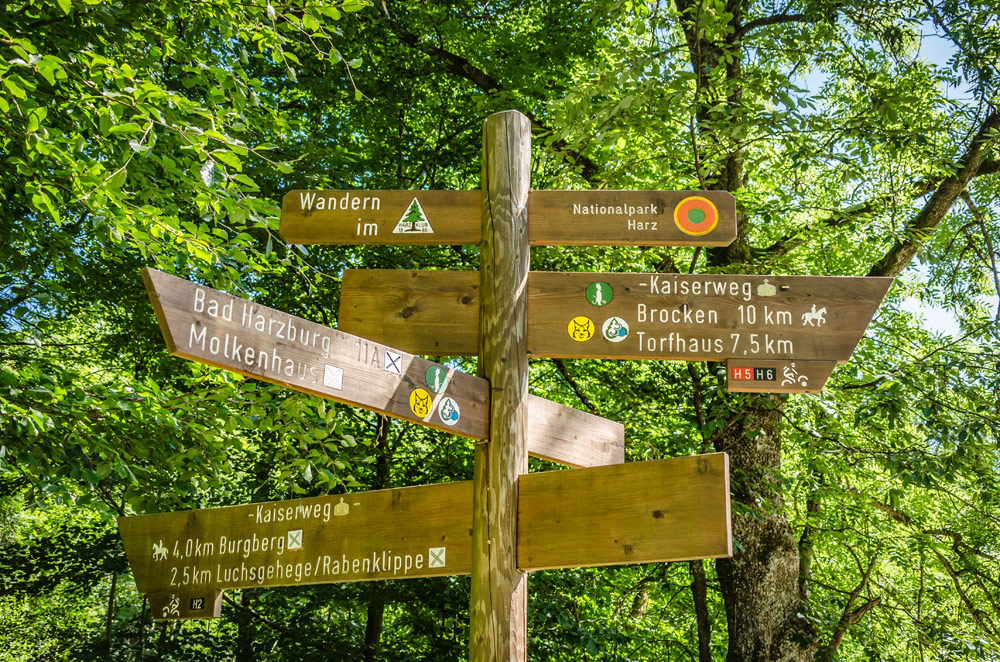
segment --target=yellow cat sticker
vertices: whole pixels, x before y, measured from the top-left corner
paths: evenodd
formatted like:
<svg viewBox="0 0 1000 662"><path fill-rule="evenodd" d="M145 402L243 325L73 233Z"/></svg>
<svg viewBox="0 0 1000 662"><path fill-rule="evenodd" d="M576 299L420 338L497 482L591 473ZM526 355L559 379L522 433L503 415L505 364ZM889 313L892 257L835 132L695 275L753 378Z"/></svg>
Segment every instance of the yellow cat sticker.
<svg viewBox="0 0 1000 662"><path fill-rule="evenodd" d="M584 316L579 316L572 319L568 326L568 332L571 338L579 342L583 342L588 340L594 335L595 327L594 322L590 319Z"/></svg>
<svg viewBox="0 0 1000 662"><path fill-rule="evenodd" d="M411 410L417 417L422 418L426 417L430 412L432 403L431 396L426 390L418 388L413 391L409 398L409 405Z"/></svg>

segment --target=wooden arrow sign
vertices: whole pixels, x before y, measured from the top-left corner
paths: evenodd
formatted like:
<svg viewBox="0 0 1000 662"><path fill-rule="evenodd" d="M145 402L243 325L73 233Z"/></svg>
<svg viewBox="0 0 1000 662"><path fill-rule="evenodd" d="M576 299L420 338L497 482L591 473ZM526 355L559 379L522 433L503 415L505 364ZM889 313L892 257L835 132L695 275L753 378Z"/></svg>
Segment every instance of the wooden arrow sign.
<svg viewBox="0 0 1000 662"><path fill-rule="evenodd" d="M691 360L721 360L733 358L815 360L847 362L893 280L889 278L726 275L538 273L531 274L528 285L528 352L535 356Z"/></svg>
<svg viewBox="0 0 1000 662"><path fill-rule="evenodd" d="M472 483L468 481L200 510L118 518L119 530L139 592L157 594L157 607L169 607L169 615L154 613L157 618L208 617L208 602L194 605L207 611L191 615L191 598L214 596L222 589L395 579L467 574L471 571ZM524 475L519 480L517 563L524 570L669 561L730 556L732 551L729 503L728 457L725 453Z"/></svg>
<svg viewBox="0 0 1000 662"><path fill-rule="evenodd" d="M774 384L778 387L790 362L847 362L893 279L850 277L654 274L603 274L531 272L528 279L528 353L537 357L697 360L752 359L741 367L768 366L783 374ZM345 271L342 290L340 320L343 328L393 342L417 353L460 355L475 353L477 344L478 274L474 272L365 271ZM797 364L796 388L789 384L772 390L805 391L821 386L830 372L818 364ZM737 390L761 390L769 380L734 380L730 374L729 385Z"/></svg>
<svg viewBox="0 0 1000 662"><path fill-rule="evenodd" d="M275 586L469 574L471 567L472 481L452 483L210 509L118 518L119 531L140 593Z"/></svg>
<svg viewBox="0 0 1000 662"><path fill-rule="evenodd" d="M667 245L728 246L736 238L736 209L734 196L725 191L541 190L530 192L528 212L529 242L533 245Z"/></svg>
<svg viewBox="0 0 1000 662"><path fill-rule="evenodd" d="M488 435L486 381L388 347L148 268L142 273L170 353L336 401L351 404L474 439L485 439Z"/></svg>
<svg viewBox="0 0 1000 662"><path fill-rule="evenodd" d="M613 565L727 557L732 555L728 456L723 453L711 454L582 469L526 474L519 478L517 542L518 566L526 570Z"/></svg>
<svg viewBox="0 0 1000 662"><path fill-rule="evenodd" d="M531 245L675 245L726 246L736 237L735 199L726 191L637 191L599 190L595 191L533 191L529 193L528 238ZM316 191L294 190L283 196L280 231L286 242L301 244L445 245L478 244L481 240L481 191Z"/></svg>
<svg viewBox="0 0 1000 662"><path fill-rule="evenodd" d="M148 268L142 273L170 353L318 396L350 404L475 439L487 438L487 381L380 344L330 328ZM572 466L590 466L624 462L624 425L531 395L529 402L529 454Z"/></svg>
<svg viewBox="0 0 1000 662"><path fill-rule="evenodd" d="M294 190L284 196L281 210L280 233L287 242L301 244L435 245L479 244L480 232L481 191L400 191L382 190L360 191L310 191Z"/></svg>

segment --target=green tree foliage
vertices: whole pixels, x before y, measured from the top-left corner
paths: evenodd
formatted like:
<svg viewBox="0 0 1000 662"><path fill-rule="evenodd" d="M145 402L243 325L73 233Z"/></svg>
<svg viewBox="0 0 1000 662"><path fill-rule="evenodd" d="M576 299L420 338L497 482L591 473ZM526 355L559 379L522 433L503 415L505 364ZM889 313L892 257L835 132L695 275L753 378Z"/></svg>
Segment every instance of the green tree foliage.
<svg viewBox="0 0 1000 662"><path fill-rule="evenodd" d="M727 248L535 247L531 268L562 271L636 271L899 276L851 362L838 368L822 394L777 397L728 394L717 364L533 360L533 392L625 423L629 462L725 449L733 464L734 560L533 573L529 582L529 657L541 660L992 660L1000 653L998 362L998 85L996 7L988 2L674 0L370 2L159 2L60 0L45 3L5 2L0 11L0 638L0 659L86 659L451 660L463 658L468 644L468 580L460 578L228 592L220 621L154 627L114 536L114 516L471 478L472 443L168 357L137 271L146 264L333 326L344 268L476 269L475 247L310 247L287 245L277 232L280 196L294 188L476 189L479 185L482 118L513 107L531 118L534 188L727 189L738 198L739 237ZM914 311L937 309L952 315L956 328L943 331Z"/></svg>

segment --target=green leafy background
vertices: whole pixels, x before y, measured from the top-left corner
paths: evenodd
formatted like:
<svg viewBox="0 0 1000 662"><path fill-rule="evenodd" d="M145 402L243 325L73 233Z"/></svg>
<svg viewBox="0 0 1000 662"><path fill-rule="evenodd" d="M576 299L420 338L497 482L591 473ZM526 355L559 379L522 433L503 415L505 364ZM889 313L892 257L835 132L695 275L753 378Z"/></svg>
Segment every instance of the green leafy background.
<svg viewBox="0 0 1000 662"><path fill-rule="evenodd" d="M277 232L281 196L290 189L478 189L482 122L489 113L515 108L532 119L532 188L730 189L739 203L741 237L730 249L542 247L531 250L535 270L866 275L910 244L920 251L889 271L900 275L849 364L838 367L823 393L765 398L726 393L716 364L532 360L532 392L625 423L628 462L711 450L738 430L745 448L758 445L757 416L771 416L780 435L781 463L763 472L734 469L734 517L785 526L801 562L799 660L995 660L1000 653L998 453L998 187L994 121L1000 46L995 6L988 2L679 1L674 3L595 0L304 3L59 0L0 4L0 656L0 660L80 659L453 660L467 656L469 583L464 577L227 592L221 620L155 626L132 580L113 524L116 516L467 479L473 474L471 442L168 356L138 272L145 264L334 327L344 268L477 269L476 247L317 247L286 244ZM727 641L729 620L717 564L696 562L532 573L529 580L529 658L541 660L699 660L694 576L705 573L709 659L741 659ZM942 189L968 171L963 153L982 144L982 160L934 224L921 224ZM928 308L945 310L956 322L943 331L921 316ZM737 559L754 552L736 530ZM474 360L453 359L474 373Z"/></svg>

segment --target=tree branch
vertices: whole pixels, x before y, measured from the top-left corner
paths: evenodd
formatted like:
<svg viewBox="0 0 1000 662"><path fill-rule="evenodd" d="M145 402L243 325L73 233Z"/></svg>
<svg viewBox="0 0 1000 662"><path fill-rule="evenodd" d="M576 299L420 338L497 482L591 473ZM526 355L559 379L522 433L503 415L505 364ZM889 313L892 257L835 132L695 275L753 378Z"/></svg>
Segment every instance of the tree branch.
<svg viewBox="0 0 1000 662"><path fill-rule="evenodd" d="M853 609L854 602L867 585L876 562L877 556L870 559L868 568L859 584L850 594L844 607L843 613L823 657L826 660L833 660L838 649L848 629L855 624L870 610L881 603L881 598L873 598L857 609Z"/></svg>
<svg viewBox="0 0 1000 662"><path fill-rule="evenodd" d="M937 547L930 545L930 549L941 564L951 579L956 592L975 622L991 639L995 643L1000 641L1000 630L992 624L988 614L977 606L977 601L973 600L962 585L960 579L961 571L956 571L951 563ZM925 535L941 535L946 531L942 529L919 529L916 522L911 516L899 509L888 505L876 499L868 499L868 504L885 513L898 522ZM847 491L858 496L862 495L855 489L849 487ZM963 559L962 553L958 552L956 543L955 550L960 559ZM987 592L992 603L992 595ZM955 539L960 541L960 536Z"/></svg>
<svg viewBox="0 0 1000 662"><path fill-rule="evenodd" d="M970 196L967 191L963 191L961 196L972 214L982 234L987 250L987 256L990 263L994 286L996 292L1000 297L1000 272L996 260L997 253L994 249L988 228L981 212ZM999 304L994 318L996 322L1000 323L1000 304Z"/></svg>
<svg viewBox="0 0 1000 662"><path fill-rule="evenodd" d="M740 39L750 32L759 28L772 25L784 24L798 22L810 22L814 17L809 15L799 14L779 14L766 17L755 19L745 25L737 26L735 33L736 38Z"/></svg>
<svg viewBox="0 0 1000 662"><path fill-rule="evenodd" d="M984 152L994 141L1000 125L1000 114L995 109L985 119L960 160L955 174L945 178L919 213L907 226L905 236L897 240L893 246L869 271L869 276L895 276L902 272L925 242L944 218L954 203L980 168L984 159Z"/></svg>
<svg viewBox="0 0 1000 662"><path fill-rule="evenodd" d="M798 544L799 556L799 596L803 605L808 605L810 594L811 568L816 532L816 528L809 520L820 512L821 506L819 488L817 487L809 492L806 503L806 516L804 528ZM822 475L818 481L822 484Z"/></svg>
<svg viewBox="0 0 1000 662"><path fill-rule="evenodd" d="M834 211L827 217L817 222L808 224L779 238L768 247L754 251L757 255L772 256L784 255L805 243L805 235L815 230L846 227L873 213L886 200L878 199L853 206L846 209ZM929 179L915 183L909 198L915 200L924 196L938 188L943 181L939 179ZM973 177L983 176L1000 172L1000 160L992 159L983 161Z"/></svg>
<svg viewBox="0 0 1000 662"><path fill-rule="evenodd" d="M407 30L391 16L386 5L386 0L381 0L382 15L393 33L406 45L436 59L444 65L446 71L466 79L488 94L495 96L507 91L501 82L476 66L466 58L440 47L422 43L417 35ZM600 168L594 161L577 150L572 148L563 140L554 140L548 146L555 151L569 156L573 164L581 167L581 177L591 184L595 184ZM545 135L552 135L554 131L530 112L522 107L521 111L530 121L532 134Z"/></svg>
<svg viewBox="0 0 1000 662"><path fill-rule="evenodd" d="M598 410L579 386L575 379L569 373L564 361L560 359L555 358L551 360L556 366L560 373L571 387L574 392L583 404L594 414L598 414Z"/></svg>
<svg viewBox="0 0 1000 662"><path fill-rule="evenodd" d="M301 632L294 632L280 624L262 615L251 608L241 604L234 600L229 595L223 595L223 598L226 603L237 609L246 613L255 619L263 623L279 633L292 640L305 645L319 652L328 654L334 652L333 650L304 640ZM339 644L337 652L346 652Z"/></svg>

